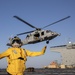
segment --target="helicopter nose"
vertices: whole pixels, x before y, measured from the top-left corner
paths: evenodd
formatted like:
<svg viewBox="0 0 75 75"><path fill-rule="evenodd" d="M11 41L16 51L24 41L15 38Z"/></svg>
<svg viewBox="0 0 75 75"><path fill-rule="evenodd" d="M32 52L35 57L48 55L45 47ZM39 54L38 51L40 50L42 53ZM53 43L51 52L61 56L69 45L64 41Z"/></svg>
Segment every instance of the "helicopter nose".
<svg viewBox="0 0 75 75"><path fill-rule="evenodd" d="M59 32L58 36L62 35L60 34Z"/></svg>
<svg viewBox="0 0 75 75"><path fill-rule="evenodd" d="M53 32L52 35L55 36L59 36L61 35L55 32Z"/></svg>
<svg viewBox="0 0 75 75"><path fill-rule="evenodd" d="M60 36L62 34L56 33L55 34L55 35Z"/></svg>

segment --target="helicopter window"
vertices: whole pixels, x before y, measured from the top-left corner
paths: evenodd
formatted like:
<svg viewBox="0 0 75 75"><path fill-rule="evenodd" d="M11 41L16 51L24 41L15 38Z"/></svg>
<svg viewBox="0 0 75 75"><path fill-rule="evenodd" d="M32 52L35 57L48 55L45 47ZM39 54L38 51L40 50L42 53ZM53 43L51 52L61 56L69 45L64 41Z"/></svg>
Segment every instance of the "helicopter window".
<svg viewBox="0 0 75 75"><path fill-rule="evenodd" d="M28 35L25 37L28 38L30 36Z"/></svg>
<svg viewBox="0 0 75 75"><path fill-rule="evenodd" d="M44 35L44 32L41 32L41 35Z"/></svg>
<svg viewBox="0 0 75 75"><path fill-rule="evenodd" d="M39 37L41 35L38 33L33 35L36 37Z"/></svg>
<svg viewBox="0 0 75 75"><path fill-rule="evenodd" d="M49 30L45 31L48 33L51 31Z"/></svg>

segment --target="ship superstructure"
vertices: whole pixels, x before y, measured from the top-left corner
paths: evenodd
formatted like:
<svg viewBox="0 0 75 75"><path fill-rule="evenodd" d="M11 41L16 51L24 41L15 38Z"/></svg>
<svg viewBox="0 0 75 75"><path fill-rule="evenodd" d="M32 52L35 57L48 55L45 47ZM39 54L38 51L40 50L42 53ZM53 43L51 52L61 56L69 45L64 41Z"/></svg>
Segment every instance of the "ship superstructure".
<svg viewBox="0 0 75 75"><path fill-rule="evenodd" d="M69 66L74 66L75 68L75 43L70 42L66 45L54 46L49 49L52 51L53 51L61 53L62 59L62 64Z"/></svg>

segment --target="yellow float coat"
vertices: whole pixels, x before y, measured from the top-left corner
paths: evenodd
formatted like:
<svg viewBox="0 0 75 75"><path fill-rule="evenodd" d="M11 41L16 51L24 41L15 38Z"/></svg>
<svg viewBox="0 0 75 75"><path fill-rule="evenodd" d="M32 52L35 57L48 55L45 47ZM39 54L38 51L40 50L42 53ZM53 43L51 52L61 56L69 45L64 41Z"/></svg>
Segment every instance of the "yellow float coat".
<svg viewBox="0 0 75 75"><path fill-rule="evenodd" d="M28 50L26 50L22 48L14 48L12 47L10 48L4 52L0 54L0 58L8 57L7 58L8 64L7 68L7 72L11 74L23 73L25 70L26 66L25 65L27 58L25 57L30 56L31 57L32 56L36 56L43 55L45 53L46 47L43 48L42 51L38 52L32 52Z"/></svg>

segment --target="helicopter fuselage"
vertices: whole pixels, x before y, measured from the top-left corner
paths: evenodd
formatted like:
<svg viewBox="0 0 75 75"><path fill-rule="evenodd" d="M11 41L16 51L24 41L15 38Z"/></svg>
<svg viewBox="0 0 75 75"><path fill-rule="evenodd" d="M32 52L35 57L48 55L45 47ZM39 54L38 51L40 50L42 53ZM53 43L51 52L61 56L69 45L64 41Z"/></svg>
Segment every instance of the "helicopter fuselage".
<svg viewBox="0 0 75 75"><path fill-rule="evenodd" d="M54 38L59 35L58 33L54 32L53 32L50 30L37 30L27 35L25 39L22 41L24 45L27 44L32 44L44 41L48 41Z"/></svg>

